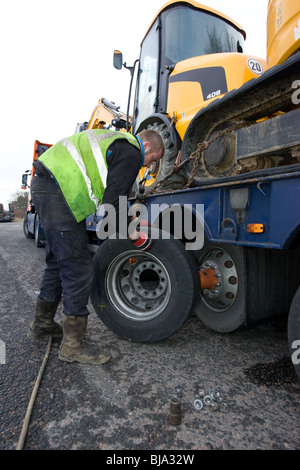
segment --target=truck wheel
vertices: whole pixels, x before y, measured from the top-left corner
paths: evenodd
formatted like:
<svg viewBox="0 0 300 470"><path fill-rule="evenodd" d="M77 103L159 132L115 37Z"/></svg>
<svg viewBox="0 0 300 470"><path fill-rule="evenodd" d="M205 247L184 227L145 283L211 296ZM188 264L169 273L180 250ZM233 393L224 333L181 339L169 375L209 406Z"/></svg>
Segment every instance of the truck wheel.
<svg viewBox="0 0 300 470"><path fill-rule="evenodd" d="M217 245L206 243L199 254L199 269L201 281L201 285L196 313L198 317L206 326L215 331L224 333L233 331L244 325L246 314L245 263L243 247L227 245ZM203 275L210 279L207 283L203 282Z"/></svg>
<svg viewBox="0 0 300 470"><path fill-rule="evenodd" d="M186 251L180 241L172 239L154 239L151 249L145 252L135 249L129 240L106 240L100 247L94 256L95 275L91 293L91 299L96 313L106 326L116 334L124 339L144 343L160 341L174 334L185 322L194 308L199 287L197 267L194 258Z"/></svg>
<svg viewBox="0 0 300 470"><path fill-rule="evenodd" d="M288 320L288 340L291 357L297 375L300 381L300 286L295 293L290 309Z"/></svg>
<svg viewBox="0 0 300 470"><path fill-rule="evenodd" d="M165 150L163 158L154 165L151 169L147 179L144 185L146 192L150 190L172 170L176 162L178 151L173 143L166 124L157 122L147 126L147 129L152 129L158 132L162 137L164 144ZM183 172L175 174L164 183L161 187L161 189L182 189L186 182L186 180ZM133 191L136 193L138 189L138 185L144 175L146 168L143 167L140 171L136 181L133 187Z"/></svg>
<svg viewBox="0 0 300 470"><path fill-rule="evenodd" d="M23 231L26 238L30 239L34 238L34 235L28 231L28 216L27 213L23 220Z"/></svg>

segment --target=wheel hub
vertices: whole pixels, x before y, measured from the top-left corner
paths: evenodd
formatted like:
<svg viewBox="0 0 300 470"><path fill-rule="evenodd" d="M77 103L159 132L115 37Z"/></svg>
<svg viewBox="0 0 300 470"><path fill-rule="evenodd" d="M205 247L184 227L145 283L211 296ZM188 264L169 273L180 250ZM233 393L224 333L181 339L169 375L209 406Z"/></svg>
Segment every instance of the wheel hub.
<svg viewBox="0 0 300 470"><path fill-rule="evenodd" d="M200 295L205 303L211 308L220 312L227 310L234 302L236 298L238 289L238 278L236 266L228 253L220 249L215 248L206 253L203 257L200 266L200 279L201 277L201 273L208 272L211 274L210 279L212 275L215 280L213 283L211 278L209 283L201 285Z"/></svg>
<svg viewBox="0 0 300 470"><path fill-rule="evenodd" d="M220 137L217 141L212 143L207 150L204 151L204 157L206 164L215 166L221 164L225 159L227 147L224 137Z"/></svg>
<svg viewBox="0 0 300 470"><path fill-rule="evenodd" d="M106 290L111 301L121 314L136 321L145 321L153 319L162 312L170 298L171 288L168 274L162 263L150 253L132 252L131 254L127 252L116 258L107 270L106 281Z"/></svg>
<svg viewBox="0 0 300 470"><path fill-rule="evenodd" d="M150 261L139 263L133 272L132 277L132 283L134 290L140 294L141 298L148 299L156 299L162 295L165 291L167 287L165 274L157 263Z"/></svg>
<svg viewBox="0 0 300 470"><path fill-rule="evenodd" d="M221 172L227 170L232 167L234 161L235 149L235 137L234 133L230 133L220 137L214 142L211 143L208 149L204 151L204 160L207 167L209 169ZM214 137L216 133L215 133L210 137Z"/></svg>

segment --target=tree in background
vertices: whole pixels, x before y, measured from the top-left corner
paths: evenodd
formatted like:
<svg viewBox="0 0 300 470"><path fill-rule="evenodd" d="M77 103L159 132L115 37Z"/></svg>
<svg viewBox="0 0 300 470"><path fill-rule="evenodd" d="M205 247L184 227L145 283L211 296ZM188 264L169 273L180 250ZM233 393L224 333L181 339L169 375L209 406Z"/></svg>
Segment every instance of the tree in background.
<svg viewBox="0 0 300 470"><path fill-rule="evenodd" d="M28 202L28 193L26 192L17 191L16 193L11 196L12 198L12 202L11 200L10 205L14 210L16 219L17 218L24 218L26 214Z"/></svg>

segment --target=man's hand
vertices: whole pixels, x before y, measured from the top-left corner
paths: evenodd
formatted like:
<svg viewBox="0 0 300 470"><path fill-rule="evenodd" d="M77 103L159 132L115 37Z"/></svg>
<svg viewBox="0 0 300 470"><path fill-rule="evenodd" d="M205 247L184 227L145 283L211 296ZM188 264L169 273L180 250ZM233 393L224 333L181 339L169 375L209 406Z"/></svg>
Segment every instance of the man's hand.
<svg viewBox="0 0 300 470"><path fill-rule="evenodd" d="M135 247L141 250L142 251L147 251L151 248L152 244L152 239L147 237L147 236L142 230L139 234L138 238L134 241L133 242L134 247Z"/></svg>
<svg viewBox="0 0 300 470"><path fill-rule="evenodd" d="M130 241L132 241L134 247L138 248L142 251L148 251L151 247L153 243L151 238L148 237L148 223L142 220L140 222L139 220L140 226L140 231L134 230L134 232L128 237ZM144 231L143 227L145 227Z"/></svg>

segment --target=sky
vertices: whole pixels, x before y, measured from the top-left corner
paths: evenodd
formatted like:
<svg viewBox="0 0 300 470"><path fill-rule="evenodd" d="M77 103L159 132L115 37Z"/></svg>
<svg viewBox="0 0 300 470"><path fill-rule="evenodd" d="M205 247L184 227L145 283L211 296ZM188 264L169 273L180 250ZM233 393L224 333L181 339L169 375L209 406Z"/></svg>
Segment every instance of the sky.
<svg viewBox="0 0 300 470"><path fill-rule="evenodd" d="M97 0L50 0L18 0L10 1L0 0L0 41L1 45L0 60L1 69L0 80L0 202L6 208L16 192L21 190L22 172L31 169L34 140L52 144L75 133L76 124L89 120L99 99L103 97L121 106L121 110L126 112L130 75L126 69L120 71L113 69L113 52L115 48L122 51L124 61L131 66L139 55L140 44L149 26L159 9L165 4L166 0L115 0L111 1ZM266 25L268 0L202 0L198 2L222 12L240 24L247 33L245 52L257 57L266 58Z"/></svg>

